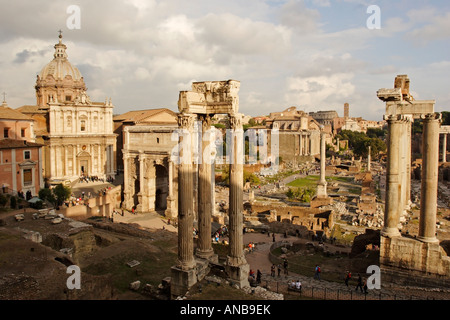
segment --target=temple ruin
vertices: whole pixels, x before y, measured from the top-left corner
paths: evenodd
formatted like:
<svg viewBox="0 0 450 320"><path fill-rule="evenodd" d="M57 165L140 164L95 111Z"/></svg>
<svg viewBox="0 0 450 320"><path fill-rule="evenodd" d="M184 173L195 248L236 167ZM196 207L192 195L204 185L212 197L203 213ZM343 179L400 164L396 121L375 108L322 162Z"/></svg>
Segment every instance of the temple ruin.
<svg viewBox="0 0 450 320"><path fill-rule="evenodd" d="M415 283L419 282L420 277L425 283L432 279L439 279L439 281L449 281L450 273L450 260L436 237L436 225L439 149L439 137L441 118L441 114L434 112L435 100L416 100L410 95L409 88L410 81L407 75L400 75L395 78L394 89L380 89L377 93L378 98L386 103L386 113L384 117L388 124L388 152L386 182L386 196L384 222L384 226L381 232L380 262L383 276L391 280L398 279L400 274L404 274L403 280L414 274ZM411 124L414 119L421 119L423 126L423 136L422 153L423 161L421 177L419 232L416 237L402 236L400 229L400 219L411 202Z"/></svg>
<svg viewBox="0 0 450 320"><path fill-rule="evenodd" d="M229 205L229 253L224 267L231 283L241 288L249 286L248 279L249 266L245 258L243 247L243 167L244 161L242 115L238 113L239 105L238 93L241 82L233 80L223 81L193 82L191 91L180 91L178 104L179 110L178 121L179 129L178 160L178 260L177 265L172 267L171 275L171 296L175 297L183 294L206 275L210 262L217 263L217 257L213 251L211 241L211 219L214 208L213 202L214 194L212 174L214 160L211 136L211 117L217 114L227 114L232 131L231 151L229 168L230 176ZM194 239L192 234L195 211L193 202L194 196L194 180L197 166L194 162L198 163L198 236L197 249L194 255ZM200 121L202 129L197 150L195 149L197 136L194 132L195 121Z"/></svg>

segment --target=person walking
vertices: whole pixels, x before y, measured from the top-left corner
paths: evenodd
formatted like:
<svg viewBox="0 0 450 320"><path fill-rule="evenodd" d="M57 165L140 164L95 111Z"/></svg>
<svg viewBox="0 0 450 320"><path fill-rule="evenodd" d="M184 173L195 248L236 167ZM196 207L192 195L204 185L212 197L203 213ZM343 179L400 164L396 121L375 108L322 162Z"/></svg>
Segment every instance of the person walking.
<svg viewBox="0 0 450 320"><path fill-rule="evenodd" d="M288 273L288 262L286 258L284 258L283 265L284 269L284 273L287 277Z"/></svg>
<svg viewBox="0 0 450 320"><path fill-rule="evenodd" d="M362 294L363 292L363 283L362 278L360 274L358 274L357 287L356 285L355 291L358 291L358 288L360 288Z"/></svg>
<svg viewBox="0 0 450 320"><path fill-rule="evenodd" d="M320 280L320 277L321 269L319 265L316 265L315 270L314 279Z"/></svg>
<svg viewBox="0 0 450 320"><path fill-rule="evenodd" d="M276 269L275 264L272 264L271 269L271 276L274 277L275 277L275 267Z"/></svg>
<svg viewBox="0 0 450 320"><path fill-rule="evenodd" d="M351 272L347 271L347 273L345 279L345 284L348 288L348 283L351 278Z"/></svg>
<svg viewBox="0 0 450 320"><path fill-rule="evenodd" d="M258 269L257 271L256 280L259 285L261 283L261 279L262 275L261 271Z"/></svg>
<svg viewBox="0 0 450 320"><path fill-rule="evenodd" d="M278 277L280 277L281 271L281 264L279 264L277 265Z"/></svg>

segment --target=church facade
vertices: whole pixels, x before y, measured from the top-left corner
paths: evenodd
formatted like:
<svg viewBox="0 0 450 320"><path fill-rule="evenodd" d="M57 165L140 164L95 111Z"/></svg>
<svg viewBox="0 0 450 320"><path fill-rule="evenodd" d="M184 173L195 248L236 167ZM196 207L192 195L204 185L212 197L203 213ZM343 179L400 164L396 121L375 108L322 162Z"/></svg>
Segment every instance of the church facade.
<svg viewBox="0 0 450 320"><path fill-rule="evenodd" d="M45 180L49 182L63 180L73 181L82 176L96 176L101 179L113 178L116 173L115 155L116 149L116 136L113 132L113 106L110 99L103 103L90 101L84 80L79 70L68 61L66 50L66 45L62 43L62 35L55 47L54 59L44 67L38 75L35 88L37 101L36 106L24 106L18 109L23 113L27 114L36 120L35 132L37 141L44 144L43 158L44 164L43 175Z"/></svg>

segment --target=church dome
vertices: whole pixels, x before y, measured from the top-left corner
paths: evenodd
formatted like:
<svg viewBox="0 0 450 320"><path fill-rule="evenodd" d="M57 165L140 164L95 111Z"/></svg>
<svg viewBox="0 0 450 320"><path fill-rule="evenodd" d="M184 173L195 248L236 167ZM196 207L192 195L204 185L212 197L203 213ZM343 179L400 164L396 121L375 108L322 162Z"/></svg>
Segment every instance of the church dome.
<svg viewBox="0 0 450 320"><path fill-rule="evenodd" d="M46 79L49 74L56 80L63 80L66 76L70 76L73 81L82 80L82 76L79 70L68 61L67 56L66 49L66 45L62 43L62 37L60 34L59 39L59 43L54 46L55 50L54 59L43 68L39 74L39 78L42 80Z"/></svg>

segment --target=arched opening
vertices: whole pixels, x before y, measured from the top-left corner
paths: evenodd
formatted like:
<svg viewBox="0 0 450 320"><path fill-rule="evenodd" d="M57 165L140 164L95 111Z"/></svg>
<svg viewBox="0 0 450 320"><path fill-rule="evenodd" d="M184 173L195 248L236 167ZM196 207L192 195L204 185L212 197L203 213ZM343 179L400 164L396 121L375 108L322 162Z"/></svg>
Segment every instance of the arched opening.
<svg viewBox="0 0 450 320"><path fill-rule="evenodd" d="M169 181L168 172L166 168L164 166L160 165L156 165L156 183L155 206L155 210L166 210L167 208L167 199L169 188Z"/></svg>

